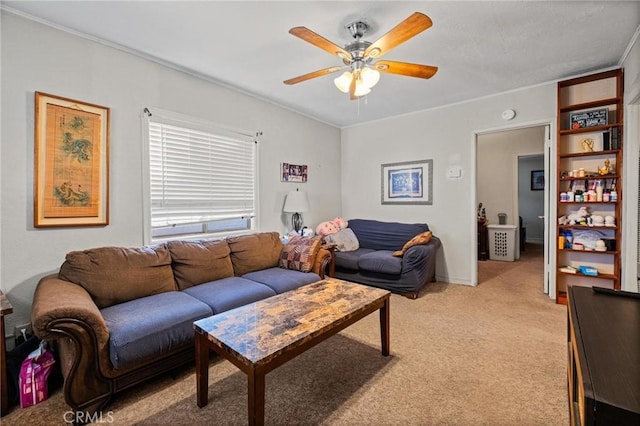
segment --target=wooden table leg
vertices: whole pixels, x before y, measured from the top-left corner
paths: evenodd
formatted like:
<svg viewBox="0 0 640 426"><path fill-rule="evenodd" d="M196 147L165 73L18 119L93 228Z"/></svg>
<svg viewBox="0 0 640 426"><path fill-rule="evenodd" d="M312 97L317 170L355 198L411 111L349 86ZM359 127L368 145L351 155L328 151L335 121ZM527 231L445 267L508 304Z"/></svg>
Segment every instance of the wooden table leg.
<svg viewBox="0 0 640 426"><path fill-rule="evenodd" d="M254 370L252 370L248 375L248 420L249 425L254 426L252 425L260 426L264 425L265 393L265 374Z"/></svg>
<svg viewBox="0 0 640 426"><path fill-rule="evenodd" d="M329 268L329 277L333 278L334 276L335 278L335 245L331 245L330 249L329 249L331 257L330 259Z"/></svg>
<svg viewBox="0 0 640 426"><path fill-rule="evenodd" d="M208 341L206 335L196 330L195 335L195 353L196 375L197 401L198 407L202 408L208 404L208 382L209 352Z"/></svg>
<svg viewBox="0 0 640 426"><path fill-rule="evenodd" d="M390 298L386 297L384 301L383 305L380 310L380 321L381 341L382 355L388 356L390 352L389 345L390 335L389 331L390 325L390 317L389 313L390 303Z"/></svg>

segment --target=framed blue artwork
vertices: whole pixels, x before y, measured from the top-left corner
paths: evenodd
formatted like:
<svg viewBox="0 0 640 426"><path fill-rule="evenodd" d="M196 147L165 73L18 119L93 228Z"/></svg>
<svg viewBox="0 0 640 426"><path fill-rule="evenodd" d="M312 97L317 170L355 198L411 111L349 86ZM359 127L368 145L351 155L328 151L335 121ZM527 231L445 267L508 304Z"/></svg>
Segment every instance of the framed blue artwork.
<svg viewBox="0 0 640 426"><path fill-rule="evenodd" d="M414 161L384 164L381 165L381 204L417 204L432 205L432 197L433 160L422 160L420 161Z"/></svg>

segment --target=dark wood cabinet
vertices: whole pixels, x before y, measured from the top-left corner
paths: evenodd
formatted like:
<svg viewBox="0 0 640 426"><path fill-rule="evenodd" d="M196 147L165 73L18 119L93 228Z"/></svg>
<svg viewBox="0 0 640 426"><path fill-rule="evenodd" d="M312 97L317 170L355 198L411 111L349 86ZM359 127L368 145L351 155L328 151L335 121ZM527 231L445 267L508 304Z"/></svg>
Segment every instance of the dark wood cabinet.
<svg viewBox="0 0 640 426"><path fill-rule="evenodd" d="M621 295L600 293L589 287L571 286L568 292L568 387L570 418L571 425L640 425L640 299Z"/></svg>
<svg viewBox="0 0 640 426"><path fill-rule="evenodd" d="M477 221L477 239L478 243L477 254L478 260L483 261L489 259L489 251L487 222L486 219L480 219L480 217Z"/></svg>

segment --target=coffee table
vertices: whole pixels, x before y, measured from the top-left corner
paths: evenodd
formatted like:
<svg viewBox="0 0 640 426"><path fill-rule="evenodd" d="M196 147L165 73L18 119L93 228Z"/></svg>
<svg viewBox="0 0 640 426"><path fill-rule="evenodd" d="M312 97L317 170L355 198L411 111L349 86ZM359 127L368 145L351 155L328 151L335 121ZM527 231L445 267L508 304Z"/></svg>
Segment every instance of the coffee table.
<svg viewBox="0 0 640 426"><path fill-rule="evenodd" d="M265 391L265 375L305 351L375 311L380 309L381 347L382 356L389 356L389 308L390 292L384 290L336 279L329 278L318 282L194 322L196 355L197 406L202 408L208 404L208 378L209 350L214 351L232 363L248 376L248 418L250 426L264 424Z"/></svg>

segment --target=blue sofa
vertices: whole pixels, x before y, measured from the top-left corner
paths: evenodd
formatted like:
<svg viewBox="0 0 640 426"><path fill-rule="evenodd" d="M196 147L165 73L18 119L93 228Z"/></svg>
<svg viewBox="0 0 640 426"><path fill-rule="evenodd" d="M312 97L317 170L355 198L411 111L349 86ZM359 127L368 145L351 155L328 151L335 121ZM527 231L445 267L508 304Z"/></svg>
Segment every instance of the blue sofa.
<svg viewBox="0 0 640 426"><path fill-rule="evenodd" d="M402 249L405 244L414 237L429 230L428 224L410 224L363 219L350 219L347 227L352 230L358 240L359 248L353 251L336 251L335 256L335 277L341 279L378 287L415 299L425 284L435 280L435 269L436 253L441 244L439 239L433 235L428 244L412 246L400 257L392 256L393 252Z"/></svg>

